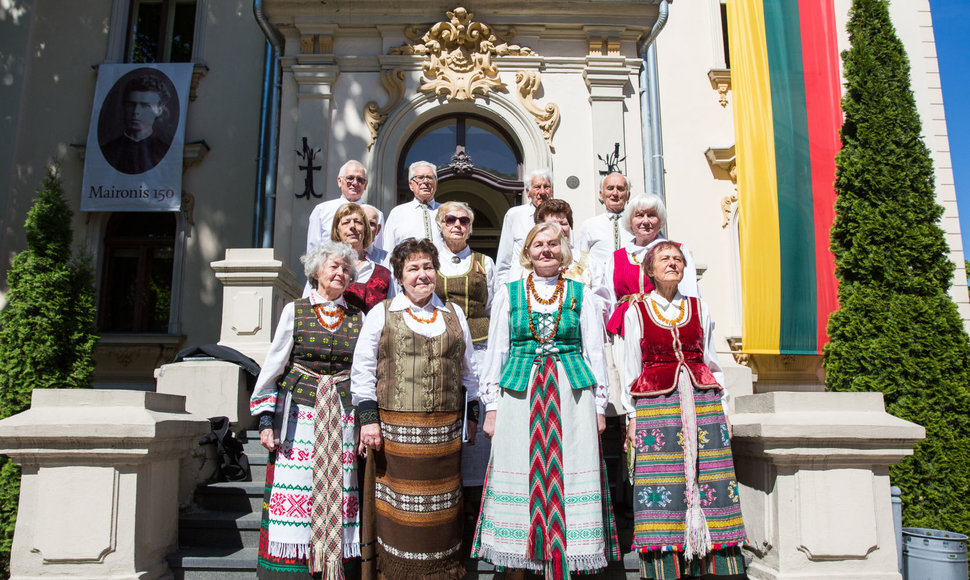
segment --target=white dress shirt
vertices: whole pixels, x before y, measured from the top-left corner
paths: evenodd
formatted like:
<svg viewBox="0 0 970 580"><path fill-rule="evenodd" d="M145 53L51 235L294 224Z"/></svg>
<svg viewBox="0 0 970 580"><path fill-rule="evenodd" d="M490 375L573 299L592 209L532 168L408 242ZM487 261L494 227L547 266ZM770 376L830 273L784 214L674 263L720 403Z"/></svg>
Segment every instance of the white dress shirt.
<svg viewBox="0 0 970 580"><path fill-rule="evenodd" d="M440 272L442 276L449 277L462 276L469 272L473 264L472 255L472 250L467 246L456 254L451 251L444 245L439 251ZM497 290L496 286L495 265L493 260L488 256L484 256L484 265L488 294L485 306L486 313L490 312L494 296ZM451 258L458 257L457 263Z"/></svg>
<svg viewBox="0 0 970 580"><path fill-rule="evenodd" d="M251 413L255 416L265 413L274 413L277 401L277 382L283 373L289 361L294 342L293 337L295 305L291 302L284 306L269 350L264 361L257 379L251 399ZM312 305L322 304L325 311L333 311L338 306L346 309L347 305L342 296L334 301L329 301L322 297L314 289L308 296ZM328 317L324 315L324 321L328 324L334 324L340 317ZM338 329L332 330L322 327L332 333Z"/></svg>
<svg viewBox="0 0 970 580"><path fill-rule="evenodd" d="M376 401L377 365L378 348L386 319L385 308L379 304L371 310L359 334L354 354L354 360L351 372L351 387L353 404L357 405L362 401L371 400ZM429 320L437 309L439 314L433 323L420 323L410 316L403 316L404 324L413 332L429 338L438 336L446 331L444 316L449 315L446 307L436 295L432 295L431 300L423 308L416 305L402 292L394 297L387 309L393 313L409 309L421 319ZM452 304L466 345L462 363L461 383L466 388L468 401L478 400L478 386L479 382L473 358L474 348L465 316L460 307Z"/></svg>
<svg viewBox="0 0 970 580"><path fill-rule="evenodd" d="M310 214L307 235L306 254L326 240L331 240L330 235L333 219L338 209L346 203L353 203L364 204L363 200L356 202L351 202L342 196L335 199L326 201L317 205ZM373 244L378 247L382 247L381 240L383 231L375 238ZM377 210L379 224L384 224L384 217L382 211Z"/></svg>
<svg viewBox="0 0 970 580"><path fill-rule="evenodd" d="M509 357L510 341L510 310L509 285L502 285L493 302L489 331L489 343L483 370L481 400L487 411L497 410L501 376ZM583 359L589 366L595 380L594 395L598 414L605 414L608 401L607 372L604 351L604 325L595 300L590 294L584 292L580 315L580 324ZM549 277L533 276L537 295L547 301L554 294L558 276ZM534 312L551 313L558 311L559 303L541 304L534 300L527 291L526 295ZM561 363L557 362L560 380L566 376Z"/></svg>
<svg viewBox="0 0 970 580"><path fill-rule="evenodd" d="M686 259L683 278L678 287L679 292L685 296L700 297L699 288L697 282L697 275L696 264L690 251L685 245L681 243L680 248ZM632 241L624 245L627 255L637 263L642 265L649 248L662 241L668 241L659 235L655 240L644 246L638 246ZM611 288L613 287L613 278L615 267L615 262L612 254L607 261L606 278Z"/></svg>
<svg viewBox="0 0 970 580"><path fill-rule="evenodd" d="M627 244L634 241L635 236L625 228L622 223L621 214L613 214L608 212L587 219L580 227L576 235L578 249L589 254L591 262L605 264L611 261L613 252ZM611 216L617 216L617 219L613 220ZM615 243L619 239L619 244Z"/></svg>
<svg viewBox="0 0 970 580"><path fill-rule="evenodd" d="M426 205L414 199L408 202L394 207L388 215L386 224L382 230L384 243L381 247L390 252L403 240L412 237L416 239L428 238L432 240L440 250L441 245L439 231L435 220L439 203L433 199Z"/></svg>
<svg viewBox="0 0 970 580"><path fill-rule="evenodd" d="M624 357L621 371L623 384L622 403L624 412L631 416L635 416L636 410L631 391L632 385L643 371L641 341L643 333L636 307L630 307L624 315ZM704 301L698 297L703 335L704 351L703 362L709 367L718 383L725 387L724 374L719 364L713 336L714 324L709 313L709 309ZM646 304L649 311L651 302L655 303L664 318L674 320L679 316L681 303L686 297L678 291L670 303L654 290L648 296ZM728 391L722 387L721 400L725 415L727 415ZM689 379L689 373L681 373L682 377Z"/></svg>
<svg viewBox="0 0 970 580"><path fill-rule="evenodd" d="M518 273L522 270L519 261L519 256L524 245L524 241L531 229L535 226L534 217L536 207L531 202L524 205L517 206L509 209L504 218L497 252L496 265L496 275L500 284L503 284L518 279Z"/></svg>

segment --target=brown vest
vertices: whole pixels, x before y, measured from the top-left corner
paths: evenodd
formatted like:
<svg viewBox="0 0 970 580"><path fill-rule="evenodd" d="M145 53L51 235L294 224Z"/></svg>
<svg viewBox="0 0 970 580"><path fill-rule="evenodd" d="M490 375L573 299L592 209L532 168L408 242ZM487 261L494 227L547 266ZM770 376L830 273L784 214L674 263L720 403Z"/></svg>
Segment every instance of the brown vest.
<svg viewBox="0 0 970 580"><path fill-rule="evenodd" d="M390 299L383 302L386 318L378 346L377 383L377 401L380 409L403 412L423 412L458 411L464 408L464 398L461 381L462 365L465 349L463 334L452 304L446 304L446 311L439 311L439 315L444 317L446 328L444 333L430 339L412 331L405 323L404 318L407 314L403 311L389 311Z"/></svg>
<svg viewBox="0 0 970 580"><path fill-rule="evenodd" d="M462 308L465 315L473 342L477 343L481 341L487 340L489 321L485 308L488 298L488 287L483 254L472 252L470 269L464 274L453 276L443 276L439 270L436 274L436 293L443 302L454 302Z"/></svg>

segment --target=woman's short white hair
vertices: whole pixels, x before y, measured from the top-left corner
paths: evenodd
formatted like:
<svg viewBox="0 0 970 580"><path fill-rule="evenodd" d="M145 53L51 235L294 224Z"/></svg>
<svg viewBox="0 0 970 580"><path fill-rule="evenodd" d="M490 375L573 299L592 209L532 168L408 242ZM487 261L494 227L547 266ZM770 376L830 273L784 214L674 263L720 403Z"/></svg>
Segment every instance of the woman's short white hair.
<svg viewBox="0 0 970 580"><path fill-rule="evenodd" d="M552 172L546 168L539 168L541 169L536 169L527 174L524 181L525 185L524 194L527 196L533 184L533 181L538 178L543 181L546 181L552 184L553 180Z"/></svg>
<svg viewBox="0 0 970 580"><path fill-rule="evenodd" d="M471 235L475 217L474 211L467 203L460 201L446 201L439 206L436 214L435 221L439 230L443 237L443 230L445 226L444 221L449 212L456 210L463 211L471 220L466 237Z"/></svg>
<svg viewBox="0 0 970 580"><path fill-rule="evenodd" d="M663 228L666 223L667 215L665 206L661 198L654 194L645 193L635 196L630 200L625 209L621 219L622 224L628 231L633 232L632 218L637 212L646 211L653 211L660 219L659 228Z"/></svg>
<svg viewBox="0 0 970 580"><path fill-rule="evenodd" d="M426 167L432 170L433 176L437 181L437 166L434 164L427 161L416 161L411 164L408 169L408 181L415 177L415 170L419 167Z"/></svg>
<svg viewBox="0 0 970 580"><path fill-rule="evenodd" d="M328 240L323 242L307 254L301 257L300 261L304 264L304 272L310 283L311 287L315 289L317 283L316 274L329 258L341 259L348 265L350 273L350 280L348 284L353 283L357 280L358 274L356 266L357 254L349 244Z"/></svg>
<svg viewBox="0 0 970 580"><path fill-rule="evenodd" d="M526 271L533 271L533 267L530 254L529 249L534 240L539 234L547 232L553 232L559 239L561 250L561 267L568 267L572 264L573 258L572 251L568 241L560 225L555 222L545 222L536 225L532 228L526 237L522 250L519 256L519 263Z"/></svg>

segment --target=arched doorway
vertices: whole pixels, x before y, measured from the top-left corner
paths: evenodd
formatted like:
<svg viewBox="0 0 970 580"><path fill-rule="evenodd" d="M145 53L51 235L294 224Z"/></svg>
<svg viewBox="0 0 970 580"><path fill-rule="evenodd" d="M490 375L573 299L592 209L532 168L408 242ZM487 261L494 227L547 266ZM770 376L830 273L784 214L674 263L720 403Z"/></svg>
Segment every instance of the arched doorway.
<svg viewBox="0 0 970 580"><path fill-rule="evenodd" d="M507 130L491 120L475 114L463 113L433 119L418 128L407 140L397 165L397 203L407 202L411 196L407 183L407 167L415 161L425 160L435 164L438 169L439 184L435 199L441 202L455 200L467 202L476 213L474 229L469 244L475 250L495 257L503 218L509 208L518 204L523 189L522 176L522 154L520 148Z"/></svg>

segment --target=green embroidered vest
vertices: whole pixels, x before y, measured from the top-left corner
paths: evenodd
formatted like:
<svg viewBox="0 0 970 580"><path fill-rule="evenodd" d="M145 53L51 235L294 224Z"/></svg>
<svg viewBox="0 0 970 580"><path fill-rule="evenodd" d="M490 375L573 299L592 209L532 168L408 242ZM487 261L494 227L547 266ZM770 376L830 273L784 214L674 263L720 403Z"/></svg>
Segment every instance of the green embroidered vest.
<svg viewBox="0 0 970 580"><path fill-rule="evenodd" d="M463 360L465 349L463 333L452 305L448 303L445 311L439 311L439 315L444 317L446 331L436 337L428 338L412 331L404 321L405 312L385 310L386 320L378 345L377 384L377 401L379 409L403 412L425 412L458 411L464 408L464 395L461 382ZM391 301L386 299L382 305L386 310Z"/></svg>
<svg viewBox="0 0 970 580"><path fill-rule="evenodd" d="M502 388L515 391L526 391L532 366L536 360L543 355L536 355L540 345L533 336L529 326L525 280L518 280L508 284L510 300L510 335L509 358L505 366L500 382ZM566 280L565 293L562 315L554 340L558 353L553 355L562 363L573 390L596 386L596 381L591 370L582 357L580 314L583 296L583 287L581 283L571 280Z"/></svg>

